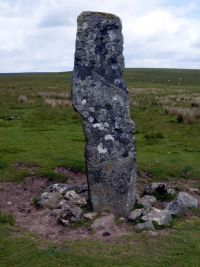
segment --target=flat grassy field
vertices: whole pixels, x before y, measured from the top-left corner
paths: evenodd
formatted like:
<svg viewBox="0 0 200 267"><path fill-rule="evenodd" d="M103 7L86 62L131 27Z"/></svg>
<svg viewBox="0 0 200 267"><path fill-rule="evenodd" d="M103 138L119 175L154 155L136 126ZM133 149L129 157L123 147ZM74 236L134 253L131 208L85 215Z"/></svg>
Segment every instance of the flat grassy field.
<svg viewBox="0 0 200 267"><path fill-rule="evenodd" d="M0 75L0 182L6 181L21 182L26 176L43 177L49 177L56 181L63 181L67 178L54 172L56 167L65 167L84 172L84 138L80 117L72 108L70 99L71 73L67 73L21 74ZM200 189L200 70L152 69L125 69L124 77L129 90L131 109L131 115L136 124L137 160L139 175L145 174L147 182L156 181L167 181L178 185L181 190L187 182ZM54 244L42 240L28 233L23 233L16 237L13 233L17 231L15 226L10 225L10 220L0 219L0 266L31 266L64 266L114 266L155 266L196 266L200 266L200 225L198 216L187 220L175 221L172 231L166 235L150 236L146 233L138 234L124 238L120 242L106 243L88 240L70 241L62 245Z"/></svg>

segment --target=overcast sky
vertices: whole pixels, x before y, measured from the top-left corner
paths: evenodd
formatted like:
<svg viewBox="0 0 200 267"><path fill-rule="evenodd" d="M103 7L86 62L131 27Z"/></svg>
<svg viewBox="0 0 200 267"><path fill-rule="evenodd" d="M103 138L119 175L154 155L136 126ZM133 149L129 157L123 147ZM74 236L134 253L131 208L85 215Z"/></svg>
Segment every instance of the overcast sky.
<svg viewBox="0 0 200 267"><path fill-rule="evenodd" d="M22 72L45 71L61 71L72 70L73 66L74 49L76 33L76 18L81 12L86 10L108 12L113 13L121 17L123 24L125 67L142 67L183 68L200 68L200 0L100 0L0 0L0 72Z"/></svg>

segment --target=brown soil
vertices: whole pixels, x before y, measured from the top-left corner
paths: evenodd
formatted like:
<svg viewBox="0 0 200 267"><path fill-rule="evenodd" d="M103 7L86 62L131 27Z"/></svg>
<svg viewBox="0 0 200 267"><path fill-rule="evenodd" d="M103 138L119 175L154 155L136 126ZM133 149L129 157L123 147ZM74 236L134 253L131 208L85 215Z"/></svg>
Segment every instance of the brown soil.
<svg viewBox="0 0 200 267"><path fill-rule="evenodd" d="M4 182L0 184L0 210L6 213L10 213L15 217L16 225L25 230L37 234L42 238L53 241L61 241L69 239L94 238L100 238L106 240L112 240L121 236L127 234L127 227L121 226L116 228L111 236L102 236L102 232L98 232L97 234L92 233L88 227L82 226L84 227L65 226L59 225L54 217L50 215L51 211L47 209L37 209L33 204L33 199L41 194L45 189L49 185L54 183L47 178L31 177L27 177L22 183ZM55 170L64 173L69 178L66 183L72 183L77 185L86 184L86 177L84 173L73 172L72 170L60 168Z"/></svg>
<svg viewBox="0 0 200 267"><path fill-rule="evenodd" d="M11 213L15 217L16 225L20 226L23 229L34 233L45 239L56 241L61 241L69 239L92 238L100 238L107 241L112 240L120 240L120 237L129 233L133 234L133 226L126 223L120 223L112 234L111 236L102 236L102 231L96 234L92 233L88 227L77 227L63 226L58 224L55 218L50 215L50 211L46 209L37 209L33 204L34 197L39 196L45 189L49 185L54 183L47 178L28 177L21 183L6 182L0 183L0 211L7 213ZM82 173L63 168L57 168L56 172L64 174L68 178L67 183L72 183L78 185L86 184L86 175ZM139 179L138 190L141 192L148 180L145 175ZM197 180L184 185L186 187L195 187ZM191 193L196 197L200 200L199 194ZM187 191L191 194L187 189Z"/></svg>
<svg viewBox="0 0 200 267"><path fill-rule="evenodd" d="M67 183L71 184L80 185L84 184L88 181L87 180L86 174L78 171L76 171L62 167L59 167L55 169L55 172L61 174L67 178Z"/></svg>

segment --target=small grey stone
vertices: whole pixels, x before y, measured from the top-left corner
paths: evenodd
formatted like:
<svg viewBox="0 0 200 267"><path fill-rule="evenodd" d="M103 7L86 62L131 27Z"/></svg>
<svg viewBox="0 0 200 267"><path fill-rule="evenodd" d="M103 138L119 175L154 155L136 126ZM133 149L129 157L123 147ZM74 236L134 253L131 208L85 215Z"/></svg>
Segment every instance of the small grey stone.
<svg viewBox="0 0 200 267"><path fill-rule="evenodd" d="M172 188L168 188L167 190L167 194L174 195L176 194L176 190Z"/></svg>
<svg viewBox="0 0 200 267"><path fill-rule="evenodd" d="M159 225L166 225L170 222L172 218L171 216L171 212L167 210L163 210L157 209L153 207L150 211L150 212L143 216L142 215L142 220L145 221L151 221L155 222Z"/></svg>
<svg viewBox="0 0 200 267"><path fill-rule="evenodd" d="M95 231L102 230L110 231L111 230L115 228L116 226L115 222L115 218L113 214L108 214L110 215L107 215L100 217L96 219L95 220L91 226L91 229Z"/></svg>
<svg viewBox="0 0 200 267"><path fill-rule="evenodd" d="M84 218L91 220L93 220L97 215L97 213L95 212L87 212L89 213L84 213Z"/></svg>
<svg viewBox="0 0 200 267"><path fill-rule="evenodd" d="M88 186L85 182L84 184L78 185L76 185L74 190L79 194L86 193L88 193Z"/></svg>
<svg viewBox="0 0 200 267"><path fill-rule="evenodd" d="M72 215L70 221L73 222L77 222L82 220L83 216L83 211L80 207L74 206L76 207L71 207L71 211Z"/></svg>
<svg viewBox="0 0 200 267"><path fill-rule="evenodd" d="M67 201L69 201L70 204L74 205L78 205L83 206L87 204L87 202L85 198L83 197L82 197L73 190L68 190L70 191L67 191L64 197Z"/></svg>
<svg viewBox="0 0 200 267"><path fill-rule="evenodd" d="M194 208L198 207L198 200L192 196L184 192L180 192L175 200L171 202L167 205L166 210L168 210L174 215L179 215L183 213L184 211L185 210L189 208Z"/></svg>
<svg viewBox="0 0 200 267"><path fill-rule="evenodd" d="M6 119L9 120L15 120L17 118L14 116L10 116Z"/></svg>
<svg viewBox="0 0 200 267"><path fill-rule="evenodd" d="M66 221L72 222L76 222L81 221L83 216L83 212L81 208L77 206L73 206L67 205L69 206L65 206L65 208L61 210L61 212L58 217L58 222L65 225Z"/></svg>
<svg viewBox="0 0 200 267"><path fill-rule="evenodd" d="M132 211L131 211L128 216L128 220L133 221L135 220L142 215L143 210L141 209L136 209Z"/></svg>
<svg viewBox="0 0 200 267"><path fill-rule="evenodd" d="M152 184L145 186L144 192L145 194L149 194L149 195L157 193L161 195L165 194L167 193L167 189L168 187L166 183L152 183Z"/></svg>
<svg viewBox="0 0 200 267"><path fill-rule="evenodd" d="M122 217L119 217L119 222L121 223L125 223L126 222L126 218Z"/></svg>
<svg viewBox="0 0 200 267"><path fill-rule="evenodd" d="M74 185L70 185L62 183L55 183L57 184L53 184L47 187L46 191L49 192L58 192L64 195L68 190L74 190L75 186Z"/></svg>
<svg viewBox="0 0 200 267"><path fill-rule="evenodd" d="M57 192L44 192L40 197L38 202L38 206L42 208L56 209L58 206L63 197L61 193Z"/></svg>
<svg viewBox="0 0 200 267"><path fill-rule="evenodd" d="M150 206L151 207L146 207L141 210L143 210L142 213L144 215L148 214L150 211L152 207Z"/></svg>
<svg viewBox="0 0 200 267"><path fill-rule="evenodd" d="M12 202L11 201L7 201L6 205L7 204L8 205L12 205Z"/></svg>
<svg viewBox="0 0 200 267"><path fill-rule="evenodd" d="M147 195L143 196L143 197L139 199L137 203L140 205L141 205L145 208L148 208L154 206L156 202L156 198L154 196Z"/></svg>
<svg viewBox="0 0 200 267"><path fill-rule="evenodd" d="M155 231L154 225L153 225L152 221L145 221L147 222L136 224L135 226L135 230L138 232L145 231L143 230L148 230Z"/></svg>
<svg viewBox="0 0 200 267"><path fill-rule="evenodd" d="M154 231L149 230L151 231L148 232L150 236L158 236L158 232Z"/></svg>
<svg viewBox="0 0 200 267"><path fill-rule="evenodd" d="M65 226L69 225L69 220L66 220L62 218L59 218L58 222L63 225Z"/></svg>
<svg viewBox="0 0 200 267"><path fill-rule="evenodd" d="M52 217L58 218L62 211L61 209L55 209L51 211L50 214Z"/></svg>
<svg viewBox="0 0 200 267"><path fill-rule="evenodd" d="M62 199L60 203L59 203L57 208L60 209L64 209L64 208L69 206L70 204L68 200L64 199Z"/></svg>
<svg viewBox="0 0 200 267"><path fill-rule="evenodd" d="M140 199L140 197L138 193L136 193L136 201L138 202Z"/></svg>

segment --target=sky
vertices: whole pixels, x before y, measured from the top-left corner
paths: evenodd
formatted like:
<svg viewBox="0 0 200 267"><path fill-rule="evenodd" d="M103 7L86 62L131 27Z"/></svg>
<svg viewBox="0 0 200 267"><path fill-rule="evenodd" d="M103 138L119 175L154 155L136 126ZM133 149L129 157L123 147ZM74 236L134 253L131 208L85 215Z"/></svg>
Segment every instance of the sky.
<svg viewBox="0 0 200 267"><path fill-rule="evenodd" d="M123 26L125 67L139 68L185 68L200 69L200 0L88 0L0 0L0 73L23 72L35 72L68 71L73 69L76 32L77 25L76 22L77 16L83 11L96 11L113 13L121 17Z"/></svg>

